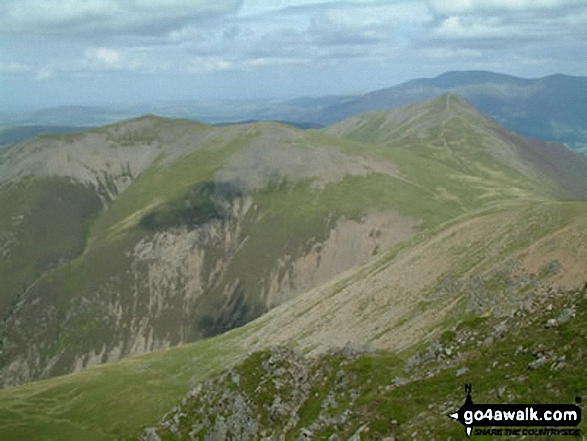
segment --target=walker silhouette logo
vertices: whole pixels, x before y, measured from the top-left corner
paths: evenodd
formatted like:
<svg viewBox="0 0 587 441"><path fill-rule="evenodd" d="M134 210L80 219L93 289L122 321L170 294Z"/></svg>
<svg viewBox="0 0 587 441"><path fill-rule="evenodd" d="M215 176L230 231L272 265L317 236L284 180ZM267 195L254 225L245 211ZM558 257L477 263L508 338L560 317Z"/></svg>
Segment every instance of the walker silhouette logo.
<svg viewBox="0 0 587 441"><path fill-rule="evenodd" d="M458 421L464 426L468 438L472 435L511 436L580 436L580 429L575 428L581 421L581 410L579 406L572 404L474 404L471 396L472 384L465 384L465 391L467 395L464 403L458 411L447 416ZM532 427L532 429L526 429L522 427ZM581 402L578 397L576 402Z"/></svg>

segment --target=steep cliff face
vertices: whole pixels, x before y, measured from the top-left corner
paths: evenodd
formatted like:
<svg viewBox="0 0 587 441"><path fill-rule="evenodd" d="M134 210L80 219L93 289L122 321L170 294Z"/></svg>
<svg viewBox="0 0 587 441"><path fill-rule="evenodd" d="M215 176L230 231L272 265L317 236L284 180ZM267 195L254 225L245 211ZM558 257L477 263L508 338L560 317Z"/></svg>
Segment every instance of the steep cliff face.
<svg viewBox="0 0 587 441"><path fill-rule="evenodd" d="M80 134L38 138L10 148L0 158L0 197L8 198L27 181L40 188L49 180L59 180L65 188L83 188L94 205L71 220L71 232L79 231L75 248L60 255L33 275L25 272L8 284L1 330L0 362L2 383L6 386L64 373L212 335L240 326L287 300L368 259L375 254L409 237L422 221L419 217L400 212L395 205L380 197L386 190L394 194L401 174L397 165L368 151L347 152L334 140L279 124L262 123L217 129L191 122L146 117ZM3 245L0 269L14 267L14 245ZM14 200L12 217L19 216L31 197L28 191ZM60 244L67 231L49 231L49 236ZM9 218L0 233L12 239L13 230ZM63 189L55 187L50 196L58 201L64 194ZM31 243L29 255L40 255ZM33 192L31 205L35 210L37 195Z"/></svg>
<svg viewBox="0 0 587 441"><path fill-rule="evenodd" d="M246 323L287 300L366 260L379 252L411 236L418 222L393 212L374 212L355 220L340 218L337 222L325 223L322 231L313 231L308 243L288 247L268 266L261 256L247 255L246 242L255 240L255 230L265 217L250 196L216 201L220 215L200 225L155 229L148 234L120 239L115 248L94 246L83 259L78 259L51 273L29 291L6 322L7 338L3 354L8 363L2 373L3 386L10 386L36 379L80 370L93 365L117 360L123 357L172 346L222 332ZM243 267L243 261L249 261L251 268Z"/></svg>

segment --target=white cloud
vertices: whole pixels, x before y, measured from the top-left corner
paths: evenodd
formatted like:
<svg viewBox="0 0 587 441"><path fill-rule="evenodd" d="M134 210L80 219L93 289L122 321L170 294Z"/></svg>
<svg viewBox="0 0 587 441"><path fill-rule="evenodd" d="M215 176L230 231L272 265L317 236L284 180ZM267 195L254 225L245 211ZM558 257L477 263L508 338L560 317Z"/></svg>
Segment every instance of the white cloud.
<svg viewBox="0 0 587 441"><path fill-rule="evenodd" d="M239 16L248 16L268 13L283 10L287 8L298 7L314 7L324 5L363 5L382 4L389 3L389 1L379 0L340 0L336 1L322 0L243 0L242 6L239 10Z"/></svg>
<svg viewBox="0 0 587 441"><path fill-rule="evenodd" d="M85 51L83 59L77 62L72 64L72 70L125 70L129 71L134 70L139 70L141 67L141 63L138 56L131 54L122 54L116 50L104 47L99 47L95 48L90 48Z"/></svg>
<svg viewBox="0 0 587 441"><path fill-rule="evenodd" d="M482 12L515 11L549 10L573 6L585 6L585 0L428 0L428 3L435 12L443 14L466 14Z"/></svg>
<svg viewBox="0 0 587 441"><path fill-rule="evenodd" d="M53 33L94 33L107 31L111 33L147 33L157 30L173 28L179 22L234 12L239 8L239 0L3 0L0 4L0 27L5 32L38 34Z"/></svg>
<svg viewBox="0 0 587 441"><path fill-rule="evenodd" d="M211 56L209 57L194 57L189 60L189 64L188 69L191 72L205 72L222 71L231 69L235 68L235 64L233 60L226 59L219 57L215 57Z"/></svg>
<svg viewBox="0 0 587 441"><path fill-rule="evenodd" d="M7 75L20 73L25 72L31 70L29 66L21 63L7 62L0 62L0 75Z"/></svg>
<svg viewBox="0 0 587 441"><path fill-rule="evenodd" d="M481 20L476 18L452 16L444 20L433 30L433 35L437 37L450 38L468 38L472 39L479 38L499 38L519 36L523 36L523 30L518 26L503 23L502 19L498 17L489 17Z"/></svg>
<svg viewBox="0 0 587 441"><path fill-rule="evenodd" d="M451 39L474 44L476 40L484 40L488 43L492 41L497 45L501 45L504 49L517 43L533 41L537 43L555 39L566 39L569 45L569 39L579 42L587 36L587 29L585 25L587 18L587 10L582 11L578 10L565 14L556 14L532 12L525 13L520 16L513 14L461 15L453 15L439 20L432 26L429 34L426 38L430 41L437 39L444 40Z"/></svg>
<svg viewBox="0 0 587 441"><path fill-rule="evenodd" d="M10 30L23 29L40 25L62 25L85 19L111 16L116 13L120 12L120 6L116 0L88 0L84 1L68 0L32 0L10 1L4 3L1 9L4 13L4 17L2 21L5 28Z"/></svg>
<svg viewBox="0 0 587 441"><path fill-rule="evenodd" d="M54 76L55 72L55 71L53 67L48 65L38 69L35 76L36 80L43 80L48 79Z"/></svg>
<svg viewBox="0 0 587 441"><path fill-rule="evenodd" d="M86 50L85 55L86 58L89 62L106 66L114 67L118 65L120 61L119 53L111 49L102 47L100 48L95 48Z"/></svg>
<svg viewBox="0 0 587 441"><path fill-rule="evenodd" d="M247 59L243 61L243 66L248 67L259 67L281 65L294 65L307 64L311 62L312 60L308 58L298 57L300 58L286 57L276 57L272 58L257 58Z"/></svg>
<svg viewBox="0 0 587 441"><path fill-rule="evenodd" d="M395 26L408 23L419 23L431 21L433 18L429 10L423 2L409 2L403 1L398 3L387 4L364 5L361 7L340 7L328 9L328 18L331 22L352 27L381 26Z"/></svg>
<svg viewBox="0 0 587 441"><path fill-rule="evenodd" d="M434 47L436 48L423 49L422 54L426 57L437 59L442 59L446 60L451 59L457 59L461 58L468 59L477 59L483 56L483 52L480 50L457 48L447 47Z"/></svg>

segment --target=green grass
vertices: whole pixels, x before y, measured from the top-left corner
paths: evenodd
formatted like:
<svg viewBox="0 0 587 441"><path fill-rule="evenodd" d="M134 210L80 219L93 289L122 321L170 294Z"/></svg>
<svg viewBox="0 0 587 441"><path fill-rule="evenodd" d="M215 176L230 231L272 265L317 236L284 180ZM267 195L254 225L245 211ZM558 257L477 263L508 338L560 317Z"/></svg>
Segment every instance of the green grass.
<svg viewBox="0 0 587 441"><path fill-rule="evenodd" d="M6 314L11 302L35 281L42 273L81 253L85 246L89 227L92 220L102 208L100 201L92 189L79 184L75 184L64 178L26 179L3 190L0 194L0 239L3 235L7 247L5 256L0 255L0 280L2 280L2 289L0 293L0 317Z"/></svg>
<svg viewBox="0 0 587 441"><path fill-rule="evenodd" d="M185 156L171 163L166 162L162 157L144 173L138 177L131 187L116 200L94 225L92 231L92 240L119 234L137 225L143 217L161 204L178 199L187 194L194 186L213 180L215 174L222 166L227 158L247 144L251 140L250 136L244 135L223 145L220 141L212 141L211 144Z"/></svg>
<svg viewBox="0 0 587 441"><path fill-rule="evenodd" d="M242 347L232 344L231 339L239 334L239 330L220 337L137 357L118 363L89 369L81 373L37 382L16 388L0 391L0 431L3 441L30 439L57 440L61 441L85 439L106 440L125 439L135 434L140 427L154 423L195 384L241 357L245 353Z"/></svg>
<svg viewBox="0 0 587 441"><path fill-rule="evenodd" d="M489 344L481 344L503 318L466 316L438 338L444 347L452 345L457 349L443 361L438 362L433 358L414 367L407 373L404 368L407 357L413 354L412 349L399 354L384 352L360 355L352 362L336 354L325 354L316 359L308 378L311 388L307 398L298 413L300 418L295 430L289 431L286 440L296 440L301 429L310 427L321 415L336 416L347 410L351 411L345 423L328 427L314 433L315 439L326 440L333 432L343 439L348 439L359 427L367 425L369 430L361 439L378 440L396 430L401 439L464 439L464 429L460 424L448 418L447 414L458 409L464 401L463 385L471 382L473 386L473 399L477 403L574 403L575 397L587 395L587 381L584 375L587 367L582 351L587 350L587 289L561 293L549 301L554 307L550 313L541 308L536 314L522 317L510 322L506 333ZM236 370L242 376L238 388L259 420L261 427L277 431L284 427L278 423L271 423L266 413L277 391L265 384L267 374L263 365L270 355L267 350L250 355ZM553 362L534 370L528 369L528 365L537 358L534 353L539 350L551 351L554 358L565 357L566 364L560 371L552 370ZM188 423L180 427L185 437L169 437L164 439L186 439L190 425L199 421L200 409L214 406L214 402L197 401L197 405L182 408ZM562 309L572 305L576 307L577 314L575 318L554 328L545 329L544 324L549 318L558 317ZM337 406L324 412L323 402L332 392ZM399 377L410 380L407 384L393 386L393 380ZM465 365L470 370L458 377L455 372ZM348 392L354 389L359 394L354 402ZM226 385L215 382L219 395ZM347 381L343 388L336 387L342 377ZM502 397L498 396L498 388L506 388ZM390 423L393 419L397 422L394 430ZM475 439L492 439L476 435ZM421 347L421 352L427 352L427 347Z"/></svg>

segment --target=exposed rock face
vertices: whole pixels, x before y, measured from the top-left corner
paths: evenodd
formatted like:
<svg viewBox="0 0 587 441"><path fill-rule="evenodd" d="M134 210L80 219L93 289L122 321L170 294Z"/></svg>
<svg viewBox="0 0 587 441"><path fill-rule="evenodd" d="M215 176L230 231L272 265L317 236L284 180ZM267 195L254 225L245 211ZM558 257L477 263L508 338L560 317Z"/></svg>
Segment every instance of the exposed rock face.
<svg viewBox="0 0 587 441"><path fill-rule="evenodd" d="M365 215L361 222L342 219L337 224L330 232L328 238L325 242L314 245L306 254L298 256L285 256L278 261L277 268L271 273L271 282L265 297L268 308L273 308L296 296L330 280L335 276L366 261L370 258L408 238L412 235L419 222L410 219L393 212L382 212Z"/></svg>
<svg viewBox="0 0 587 441"><path fill-rule="evenodd" d="M253 354L242 364L226 372L213 380L209 380L190 391L182 403L170 412L157 427L145 430L142 440L152 440L160 436L176 439L203 439L211 441L231 439L245 440L260 439L272 440L293 439L299 435L302 440L328 427L343 426L349 419L352 413L347 409L358 397L357 390L347 388L349 383L344 367L359 357L363 351L358 348L346 348L333 351L321 358L306 358L285 347L272 347L267 351ZM308 418L308 403L313 402L317 395L321 396L320 408ZM327 380L329 384L334 377L337 381L328 387L328 394L318 390Z"/></svg>
<svg viewBox="0 0 587 441"><path fill-rule="evenodd" d="M390 212L367 212L360 221L325 213L323 222L316 222L306 229L304 238L293 237L273 219L269 227L281 230L259 247L254 244L266 233L260 225L270 208L259 209L253 195L275 180L290 184L310 180L312 192L350 176L364 176L374 173L394 177L400 172L392 162L375 161L372 157L344 154L337 145L311 141L304 133L281 124L257 124L219 129L187 121L175 121L148 116L78 134L39 137L6 149L0 155L0 186L17 186L22 183L61 178L63 185L83 186L105 209L98 218L97 225L105 213L116 211L117 203L134 181L157 161L156 171L181 164L185 156L205 150L207 156L230 149L208 170L215 178L204 183L188 175L181 183L190 195L152 196L153 188L148 186L145 205L134 207L91 237L92 244L84 250L88 236L80 237L73 252L58 254L59 259L33 276L27 273L13 283L4 302L0 301L0 340L0 382L7 387L31 380L80 370L86 367L219 333L243 324L410 236L419 221ZM202 189L209 192L204 197L214 208L201 219L188 218L195 214L189 198ZM10 259L18 239L11 229L0 231L2 258ZM81 234L87 234L88 219L80 215ZM22 214L16 207L13 223L21 222ZM1 310L4 304L13 304L7 314ZM177 212L164 212L171 204ZM83 258L69 262L83 251ZM52 197L61 198L59 190ZM193 178L195 187L187 185Z"/></svg>
<svg viewBox="0 0 587 441"><path fill-rule="evenodd" d="M243 284L242 274L235 270L234 262L247 239L246 224L259 215L251 198L241 197L224 204L225 218L208 222L194 228L178 227L159 231L119 250L116 255L103 255L104 265L114 265L118 268L102 284L75 287L92 295L73 296L69 304L58 307L61 291L46 296L46 291L31 291L19 306L9 323L9 340L4 349L8 362L0 377L4 386L11 386L36 379L80 370L90 366L191 341L241 325L289 299L366 260L381 249L385 249L412 235L415 222L394 213L372 213L357 221L341 219L329 232L325 241L317 243L308 250L300 249L297 255L283 255L268 271L269 277L258 292L252 291ZM40 325L33 327L27 325L33 318ZM67 286L60 283L57 288Z"/></svg>

